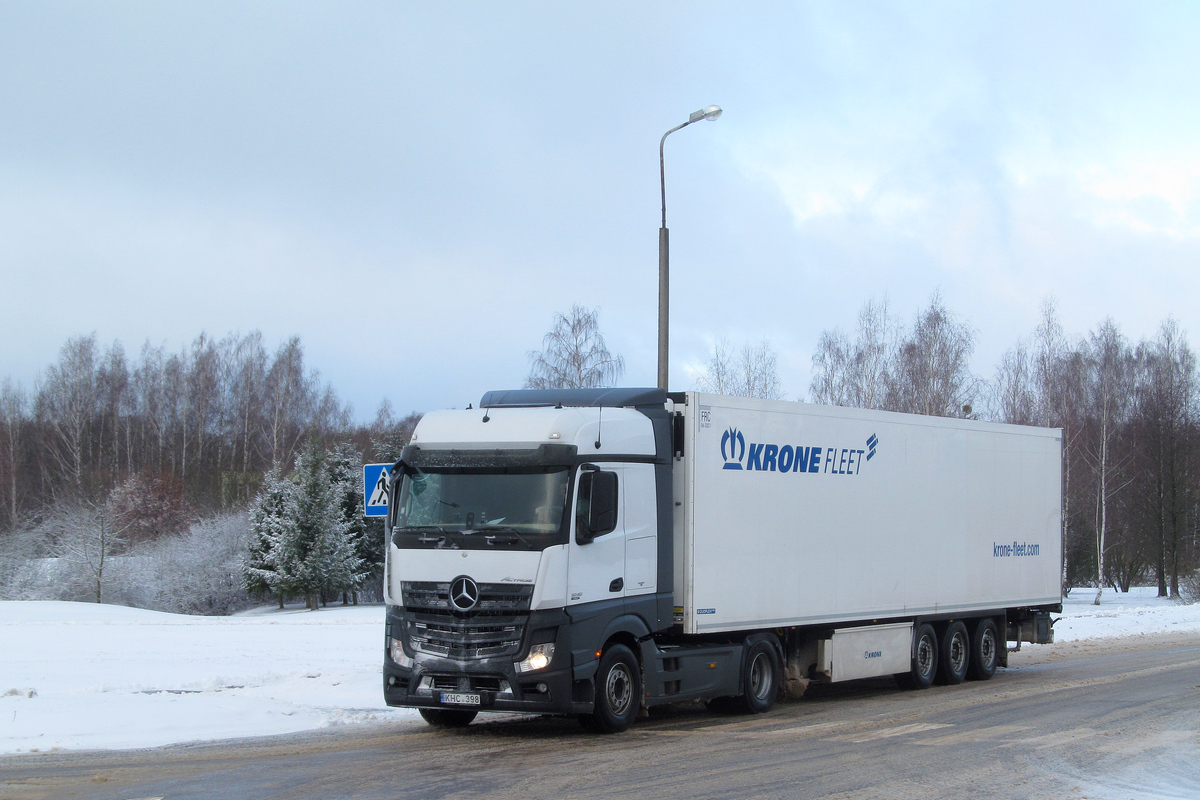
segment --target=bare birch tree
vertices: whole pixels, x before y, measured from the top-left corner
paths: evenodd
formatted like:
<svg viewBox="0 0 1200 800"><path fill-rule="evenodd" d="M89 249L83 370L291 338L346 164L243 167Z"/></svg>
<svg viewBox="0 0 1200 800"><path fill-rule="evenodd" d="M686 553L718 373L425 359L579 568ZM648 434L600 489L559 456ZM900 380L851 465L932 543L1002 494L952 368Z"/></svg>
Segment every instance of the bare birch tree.
<svg viewBox="0 0 1200 800"><path fill-rule="evenodd" d="M1097 593L1094 603L1099 606L1106 577L1105 570L1106 537L1108 532L1110 506L1114 497L1128 485L1128 479L1122 474L1129 459L1117 446L1128 409L1130 394L1128 387L1130 353L1127 343L1112 319L1107 318L1084 344L1089 370L1089 398L1094 429L1086 450L1094 472L1096 487L1096 525Z"/></svg>
<svg viewBox="0 0 1200 800"><path fill-rule="evenodd" d="M125 546L124 528L116 519L105 503L77 499L62 504L51 513L44 524L53 543L54 554L85 572L89 577L95 602L102 603L107 580L111 581L109 570L112 557Z"/></svg>
<svg viewBox="0 0 1200 800"><path fill-rule="evenodd" d="M543 350L528 352L532 370L524 383L526 389L589 388L608 387L614 385L623 375L625 367L622 356L612 354L606 346L598 324L598 309L591 310L579 305L573 305L569 313L556 315L553 326L543 339Z"/></svg>
<svg viewBox="0 0 1200 800"><path fill-rule="evenodd" d="M892 370L901 334L900 322L891 314L886 295L882 300L865 302L859 313L856 339L852 344L846 335L838 329L823 332L812 360L814 370L809 392L814 403L886 410L890 370Z"/></svg>
<svg viewBox="0 0 1200 800"><path fill-rule="evenodd" d="M1082 353L1069 348L1052 299L1047 298L1042 304L1042 318L1033 336L1034 348L1031 356L1036 398L1036 424L1045 427L1057 427L1063 430L1062 588L1065 594L1071 589L1069 535L1073 511L1073 479L1075 465L1080 456L1080 435L1084 422L1086 371Z"/></svg>
<svg viewBox="0 0 1200 800"><path fill-rule="evenodd" d="M944 305L938 292L931 297L928 307L918 312L912 329L900 342L889 378L888 409L923 415L952 417L971 416L980 381L971 374L968 363L975 345L975 332L964 322L960 322Z"/></svg>
<svg viewBox="0 0 1200 800"><path fill-rule="evenodd" d="M1033 425L1037 415L1037 388L1033 360L1025 342L1019 342L1003 355L989 393L990 415L994 418L1010 424Z"/></svg>
<svg viewBox="0 0 1200 800"><path fill-rule="evenodd" d="M96 463L103 474L103 484L110 484L116 481L121 471L121 435L128 421L122 414L129 388L130 378L123 346L115 341L105 354L97 370L97 409L99 420L97 435Z"/></svg>
<svg viewBox="0 0 1200 800"><path fill-rule="evenodd" d="M84 469L90 444L89 429L93 419L97 398L96 375L96 340L94 334L86 337L74 337L68 340L61 350L58 363L48 368L45 382L38 393L39 416L52 433L50 453L62 471L77 489L82 486Z"/></svg>
<svg viewBox="0 0 1200 800"><path fill-rule="evenodd" d="M766 339L756 346L747 343L736 352L726 338L722 338L715 346L705 367L695 378L697 387L700 391L731 396L751 397L765 399L782 399L784 395L781 389L777 367L777 355Z"/></svg>
<svg viewBox="0 0 1200 800"><path fill-rule="evenodd" d="M4 507L8 514L10 528L16 528L18 521L19 487L18 474L20 469L22 450L22 428L25 418L27 401L21 387L5 378L0 386L0 460L0 472L5 488Z"/></svg>
<svg viewBox="0 0 1200 800"><path fill-rule="evenodd" d="M1179 577L1183 562L1185 538L1198 494L1194 486L1197 451L1195 420L1197 393L1196 360L1176 321L1169 319L1162 324L1156 340L1138 345L1136 360L1138 371L1133 424L1142 468L1135 471L1141 484L1137 493L1143 502L1160 597L1179 596Z"/></svg>

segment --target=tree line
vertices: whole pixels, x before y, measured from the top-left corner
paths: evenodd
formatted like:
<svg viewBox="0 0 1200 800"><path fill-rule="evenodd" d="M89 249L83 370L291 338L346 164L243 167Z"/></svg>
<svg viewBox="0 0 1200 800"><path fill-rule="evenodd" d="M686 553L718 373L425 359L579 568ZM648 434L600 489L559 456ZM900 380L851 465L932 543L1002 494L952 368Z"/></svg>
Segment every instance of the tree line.
<svg viewBox="0 0 1200 800"><path fill-rule="evenodd" d="M203 333L177 353L146 343L135 360L128 357L119 341L103 349L94 335L70 338L29 394L6 378L0 387L0 525L12 526L63 497L103 498L119 488L184 502L196 515L245 506L256 495L265 474L274 464L290 465L305 436L316 436L325 442L350 441L367 457L378 457L377 448L416 423L413 418L397 419L385 400L372 426L354 425L349 408L315 370L306 367L301 339L292 336L270 352L259 331L215 339Z"/></svg>
<svg viewBox="0 0 1200 800"><path fill-rule="evenodd" d="M970 326L950 312L936 294L907 327L892 313L885 299L863 305L854 338L839 330L823 332L814 355L811 399L816 402L931 415L987 419L1007 423L1063 429L1064 547L1063 589L1087 585L1097 589L1096 603L1105 585L1126 591L1131 585L1154 581L1161 596L1195 595L1200 555L1200 399L1195 356L1175 320L1165 320L1154 338L1132 344L1109 317L1083 336L1066 336L1052 302L1044 302L1039 326L1005 353L991 381L972 375L969 365L976 337Z"/></svg>
<svg viewBox="0 0 1200 800"><path fill-rule="evenodd" d="M304 598L310 607L338 596L377 595L383 555L382 525L361 518L361 463L395 460L421 416L415 412L399 419L386 399L370 425L353 424L349 409L304 361L302 343L294 336L269 352L259 332L214 339L204 334L177 353L147 343L132 361L118 342L103 350L94 335L70 338L29 395L6 379L0 386L0 532L0 596L26 596L48 576L13 567L47 555L74 566L60 597L99 599L111 580L110 599L168 609L222 613L254 596ZM907 323L883 299L864 303L854 331L826 330L817 342L807 400L819 403L1063 428L1064 437L1064 587L1120 588L1153 580L1163 596L1195 595L1200 555L1200 404L1195 357L1178 324L1167 319L1154 338L1131 344L1111 318L1073 339L1063 331L1052 302L1044 305L1040 325L1005 353L990 380L970 372L977 334L935 294ZM555 316L540 351L529 351L528 389L615 386L625 370L622 356L609 352L600 330L598 311L578 306ZM776 353L768 341L736 347L723 338L692 377L695 388L708 392L782 399ZM187 570L207 592L202 598L171 590L165 563ZM105 562L106 556L144 555L164 583L145 588L149 567L133 571L130 560Z"/></svg>
<svg viewBox="0 0 1200 800"><path fill-rule="evenodd" d="M315 595L324 601L341 593L377 595L382 569L382 525L361 519L361 465L365 462L395 460L421 415L397 416L385 398L370 425L354 424L349 408L306 362L299 337L288 338L271 353L258 331L215 339L204 333L177 353L147 343L131 361L118 341L103 349L93 335L70 338L29 394L6 378L0 385L0 598L109 600L173 611L224 613L249 601L249 593L313 599L310 583L252 581L244 571L253 525L246 512L266 490L275 491L314 461L337 466L332 475L345 522L335 531L353 554L349 579L320 583ZM184 574L193 591L175 589ZM344 506L358 500L357 516Z"/></svg>

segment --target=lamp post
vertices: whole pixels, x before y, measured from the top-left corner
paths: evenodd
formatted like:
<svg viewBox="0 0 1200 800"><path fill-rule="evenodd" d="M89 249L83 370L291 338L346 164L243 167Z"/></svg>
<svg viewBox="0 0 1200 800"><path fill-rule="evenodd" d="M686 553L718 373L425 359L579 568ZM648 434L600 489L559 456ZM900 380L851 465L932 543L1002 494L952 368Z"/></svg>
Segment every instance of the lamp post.
<svg viewBox="0 0 1200 800"><path fill-rule="evenodd" d="M706 119L714 122L722 113L722 108L713 105L692 113L688 121L667 131L660 141L660 181L662 196L662 222L659 238L659 273L658 354L658 387L664 390L668 389L668 340L669 318L669 236L666 224L665 180L664 144L667 136L695 122Z"/></svg>

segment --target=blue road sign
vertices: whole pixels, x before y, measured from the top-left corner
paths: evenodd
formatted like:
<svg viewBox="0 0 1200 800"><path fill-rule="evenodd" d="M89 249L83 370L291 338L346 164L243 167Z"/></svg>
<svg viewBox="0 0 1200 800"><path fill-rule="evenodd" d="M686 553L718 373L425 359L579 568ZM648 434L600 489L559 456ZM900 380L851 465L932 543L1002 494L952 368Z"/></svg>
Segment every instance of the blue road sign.
<svg viewBox="0 0 1200 800"><path fill-rule="evenodd" d="M391 464L364 464L364 508L366 517L386 516L388 509L388 483Z"/></svg>

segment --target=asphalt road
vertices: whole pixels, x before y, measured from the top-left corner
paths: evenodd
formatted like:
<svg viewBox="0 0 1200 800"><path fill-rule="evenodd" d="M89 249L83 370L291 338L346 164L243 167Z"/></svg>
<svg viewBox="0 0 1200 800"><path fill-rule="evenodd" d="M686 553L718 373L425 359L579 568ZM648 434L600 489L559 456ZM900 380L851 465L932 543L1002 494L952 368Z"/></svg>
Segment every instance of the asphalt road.
<svg viewBox="0 0 1200 800"><path fill-rule="evenodd" d="M440 732L406 723L347 728L322 733L132 751L40 754L0 757L0 799L15 800L242 798L257 800L323 798L573 798L596 797L689 798L1080 798L1200 798L1200 639L1193 636L1027 647L991 681L917 692L898 690L889 679L814 688L804 699L755 717L716 715L698 705L670 708L613 737L586 733L572 720L518 717L478 721L462 731Z"/></svg>

